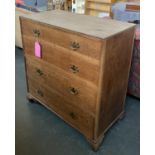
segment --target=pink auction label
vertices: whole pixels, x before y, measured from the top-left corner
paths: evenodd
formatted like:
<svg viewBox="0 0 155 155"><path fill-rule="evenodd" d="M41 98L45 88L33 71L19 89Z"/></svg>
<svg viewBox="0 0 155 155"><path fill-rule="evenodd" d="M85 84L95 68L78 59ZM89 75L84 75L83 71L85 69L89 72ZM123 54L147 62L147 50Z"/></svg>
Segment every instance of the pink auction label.
<svg viewBox="0 0 155 155"><path fill-rule="evenodd" d="M41 46L39 42L37 40L35 43L35 56L41 58Z"/></svg>

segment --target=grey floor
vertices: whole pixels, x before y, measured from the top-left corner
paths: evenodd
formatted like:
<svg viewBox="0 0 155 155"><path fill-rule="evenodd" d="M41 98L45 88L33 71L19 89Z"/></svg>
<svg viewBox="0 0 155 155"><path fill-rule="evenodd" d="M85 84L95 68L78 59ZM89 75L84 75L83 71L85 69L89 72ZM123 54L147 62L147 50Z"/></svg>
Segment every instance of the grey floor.
<svg viewBox="0 0 155 155"><path fill-rule="evenodd" d="M22 50L17 48L16 49L15 57L16 61L16 94L16 123L15 121L16 128L15 132L16 140L16 155L139 155L139 131L140 133L139 125L140 105L138 100L134 98L128 96L126 99L126 116L123 120L119 121L108 131L104 140L98 152L94 153L90 148L87 142L83 136L78 132L74 129L65 123L54 114L39 104L31 104L27 101L26 96L26 88L24 68L23 57Z"/></svg>

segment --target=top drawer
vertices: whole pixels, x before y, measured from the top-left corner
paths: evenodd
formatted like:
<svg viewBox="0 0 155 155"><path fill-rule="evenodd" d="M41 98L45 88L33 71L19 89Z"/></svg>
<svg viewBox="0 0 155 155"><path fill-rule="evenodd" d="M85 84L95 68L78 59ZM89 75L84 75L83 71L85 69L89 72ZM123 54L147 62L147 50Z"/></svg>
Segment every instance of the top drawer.
<svg viewBox="0 0 155 155"><path fill-rule="evenodd" d="M38 31L40 35L39 36L40 39L43 40L53 43L66 48L73 51L73 52L77 52L97 59L100 59L102 44L101 40L92 38L87 38L87 37L83 35L81 36L71 32L63 30L50 26L33 21L23 18L21 18L21 20L22 34L31 37L35 37L34 31Z"/></svg>

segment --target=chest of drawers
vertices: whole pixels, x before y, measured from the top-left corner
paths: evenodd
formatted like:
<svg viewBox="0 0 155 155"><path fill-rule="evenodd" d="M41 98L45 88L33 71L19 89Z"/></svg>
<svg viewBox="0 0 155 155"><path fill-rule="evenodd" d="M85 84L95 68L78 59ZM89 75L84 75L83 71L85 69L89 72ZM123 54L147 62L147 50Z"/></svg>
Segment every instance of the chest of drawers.
<svg viewBox="0 0 155 155"><path fill-rule="evenodd" d="M105 20L94 17L69 13L64 11L52 11L50 12L45 12L33 15L20 17L23 44L24 50L25 66L27 85L27 95L28 99L33 99L38 101L83 134L90 143L92 147L96 150L100 144L108 128L122 116L124 112L124 104L126 93L129 72L131 60L134 32L134 25L111 20ZM41 58L36 57L34 53L34 46L36 39L36 35L41 47Z"/></svg>

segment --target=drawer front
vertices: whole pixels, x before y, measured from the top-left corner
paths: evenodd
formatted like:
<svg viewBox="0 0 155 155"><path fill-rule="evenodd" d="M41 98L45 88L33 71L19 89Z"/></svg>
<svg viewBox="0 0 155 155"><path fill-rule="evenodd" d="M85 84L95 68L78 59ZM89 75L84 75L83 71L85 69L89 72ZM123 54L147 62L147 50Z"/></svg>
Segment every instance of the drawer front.
<svg viewBox="0 0 155 155"><path fill-rule="evenodd" d="M54 91L45 87L39 83L34 80L28 78L29 92L29 93L37 99L42 102L51 109L55 112L63 119L74 127L76 128L83 133L86 137L91 138L93 137L93 133L94 119L93 117L84 111L65 101L63 97L58 94Z"/></svg>
<svg viewBox="0 0 155 155"><path fill-rule="evenodd" d="M74 33L64 31L44 24L38 23L37 22L22 18L21 21L22 30L22 34L30 37L35 38L35 34L32 31L39 32L39 39L47 41L50 43L54 43L55 44L63 47L72 51L72 52L84 54L85 55L93 58L100 59L102 43L101 44L101 40L92 39L84 37L81 36Z"/></svg>
<svg viewBox="0 0 155 155"><path fill-rule="evenodd" d="M42 60L46 61L57 66L70 73L76 75L89 81L97 85L98 84L99 70L99 62L101 61L94 59L90 58L86 58L81 55L74 53L73 52L59 46L55 45L51 43L51 44L45 41L41 40L40 41L40 42L42 46ZM30 37L24 37L24 43L25 47L24 50L26 54L34 56L34 42L35 42L34 38Z"/></svg>
<svg viewBox="0 0 155 155"><path fill-rule="evenodd" d="M97 87L89 82L81 80L81 79L76 77L76 76L71 75L64 71L52 65L49 65L49 64L35 58L30 57L26 59L27 69L27 76L30 78L32 78L42 83L48 87L54 89L66 98L66 100L70 101L75 105L78 107L80 107L83 109L88 109L86 110L92 113L95 113L95 109L97 96Z"/></svg>

